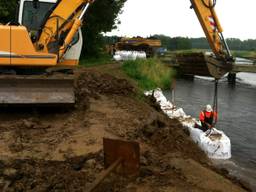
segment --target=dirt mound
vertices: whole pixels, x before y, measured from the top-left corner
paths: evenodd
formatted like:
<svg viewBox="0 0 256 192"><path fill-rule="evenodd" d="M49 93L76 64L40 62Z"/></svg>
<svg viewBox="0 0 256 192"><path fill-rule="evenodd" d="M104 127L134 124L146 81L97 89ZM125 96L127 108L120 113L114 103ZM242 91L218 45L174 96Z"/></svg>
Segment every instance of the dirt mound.
<svg viewBox="0 0 256 192"><path fill-rule="evenodd" d="M136 97L135 89L127 80L102 72L102 68L88 70L80 69L77 74L76 93L78 99L76 107L66 111L47 109L42 110L34 109L23 110L23 109L4 111L0 111L0 151L1 155L0 166L0 191L11 192L15 191L30 192L35 191L82 192L96 179L97 175L103 168L102 138L105 137L136 141L141 145L141 164L140 173L137 178L126 178L112 174L95 190L100 192L109 191L139 191L143 192L168 191L214 191L217 184L221 192L230 187L235 191L243 191L239 187L212 171L208 170L211 165L207 158L185 133L180 123L176 120L171 120L154 108L154 104L149 99ZM210 181L201 186L201 179L205 179ZM215 184L221 178L223 183ZM193 176L194 171L200 175Z"/></svg>
<svg viewBox="0 0 256 192"><path fill-rule="evenodd" d="M128 81L124 79L118 79L108 74L104 73L95 72L93 73L89 71L84 71L86 72L79 73L76 83L76 96L78 104L84 103L85 99L86 98L90 97L97 98L102 94L111 94L126 95L133 94L134 92L134 87L132 87Z"/></svg>
<svg viewBox="0 0 256 192"><path fill-rule="evenodd" d="M101 165L102 160L102 156L99 156L99 154L92 154L90 155L84 156L68 159L65 161L56 161L34 160L33 159L13 160L7 162L1 161L0 164L1 164L0 175L3 179L8 180L2 187L2 189L6 187L6 191L26 191L30 192L39 191L45 191L49 192L56 191L78 191L83 192L86 188L86 183L90 182L95 179L90 171L94 168L94 172L98 172L104 168ZM80 172L81 168L85 169L89 169L89 171Z"/></svg>
<svg viewBox="0 0 256 192"><path fill-rule="evenodd" d="M142 131L144 141L147 142L149 141L151 145L156 146L162 154L170 153L187 158L191 158L202 163L207 163L208 161L207 157L206 156L188 137L188 136L179 121L174 119L174 120L165 119L165 117L159 117L162 119L156 119L151 122L151 123L144 126L141 131Z"/></svg>
<svg viewBox="0 0 256 192"><path fill-rule="evenodd" d="M93 72L95 73L89 72L84 72L80 74L77 80L77 89L78 93L86 94L90 96L97 93L98 94L111 94L126 95L134 93L134 89L126 79L121 79L115 78L115 77L105 73Z"/></svg>

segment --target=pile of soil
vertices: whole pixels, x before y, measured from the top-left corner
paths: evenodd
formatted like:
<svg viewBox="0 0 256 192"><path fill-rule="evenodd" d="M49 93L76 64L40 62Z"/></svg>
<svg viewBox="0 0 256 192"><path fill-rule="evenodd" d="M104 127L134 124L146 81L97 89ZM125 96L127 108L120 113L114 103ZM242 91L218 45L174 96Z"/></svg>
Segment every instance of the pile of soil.
<svg viewBox="0 0 256 192"><path fill-rule="evenodd" d="M86 69L80 68L77 73L76 89L77 101L76 107L68 110L50 109L26 109L22 108L10 110L1 110L0 115L0 191L11 192L17 191L26 192L44 191L50 192L57 191L84 192L104 168L102 142L102 137L134 141L138 142L141 148L140 163L140 174L136 177L121 177L113 173L95 190L100 192L109 191L140 192L161 191L244 191L240 182L234 183L227 179L228 172L223 177L223 172L214 169L206 156L191 140L177 120L170 120L163 114L155 109L155 105L148 98L141 98L137 95L136 90L129 81L125 79L125 74L121 79L119 68L115 65ZM111 70L111 76L108 71Z"/></svg>

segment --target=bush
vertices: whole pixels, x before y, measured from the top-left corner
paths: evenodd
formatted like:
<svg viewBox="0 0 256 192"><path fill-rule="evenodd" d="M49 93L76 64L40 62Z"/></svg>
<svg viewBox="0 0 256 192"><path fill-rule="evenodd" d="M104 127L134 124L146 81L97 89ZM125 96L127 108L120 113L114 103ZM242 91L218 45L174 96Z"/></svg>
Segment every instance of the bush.
<svg viewBox="0 0 256 192"><path fill-rule="evenodd" d="M122 68L126 74L137 81L140 88L144 90L150 90L159 87L163 89L168 89L170 86L171 80L175 73L170 68L166 66L158 60L156 59L149 59L145 60L125 61L123 65L122 64Z"/></svg>

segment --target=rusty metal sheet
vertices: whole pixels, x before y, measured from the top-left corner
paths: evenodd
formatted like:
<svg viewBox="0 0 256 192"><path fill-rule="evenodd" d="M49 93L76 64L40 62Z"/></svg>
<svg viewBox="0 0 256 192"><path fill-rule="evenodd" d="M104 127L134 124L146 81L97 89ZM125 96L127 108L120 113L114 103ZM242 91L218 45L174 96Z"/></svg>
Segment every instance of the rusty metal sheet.
<svg viewBox="0 0 256 192"><path fill-rule="evenodd" d="M138 143L136 142L124 141L120 140L116 140L105 138L103 138L104 158L104 164L106 169L110 166L117 160L122 157L122 162L120 167L118 168L120 169L116 169L119 174L126 175L136 175L139 173L140 161L140 148Z"/></svg>

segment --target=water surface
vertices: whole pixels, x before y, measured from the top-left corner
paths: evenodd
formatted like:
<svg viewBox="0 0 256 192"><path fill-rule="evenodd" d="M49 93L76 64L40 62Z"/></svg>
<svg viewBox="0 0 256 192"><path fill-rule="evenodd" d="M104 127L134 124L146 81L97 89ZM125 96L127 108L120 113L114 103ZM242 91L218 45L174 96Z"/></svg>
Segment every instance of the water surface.
<svg viewBox="0 0 256 192"><path fill-rule="evenodd" d="M247 179L253 186L256 191L256 87L240 83L235 86L229 86L225 79L219 83L218 107L219 119L217 126L217 128L223 130L231 140L232 148L232 157L231 161L219 162L228 168L235 174ZM187 114L198 118L200 112L206 104L213 104L214 84L210 79L203 79L195 78L194 81L181 79L177 80L175 95L175 102L177 106L182 107ZM165 94L170 101L171 97L170 91L166 91ZM256 73L255 78L256 80Z"/></svg>

